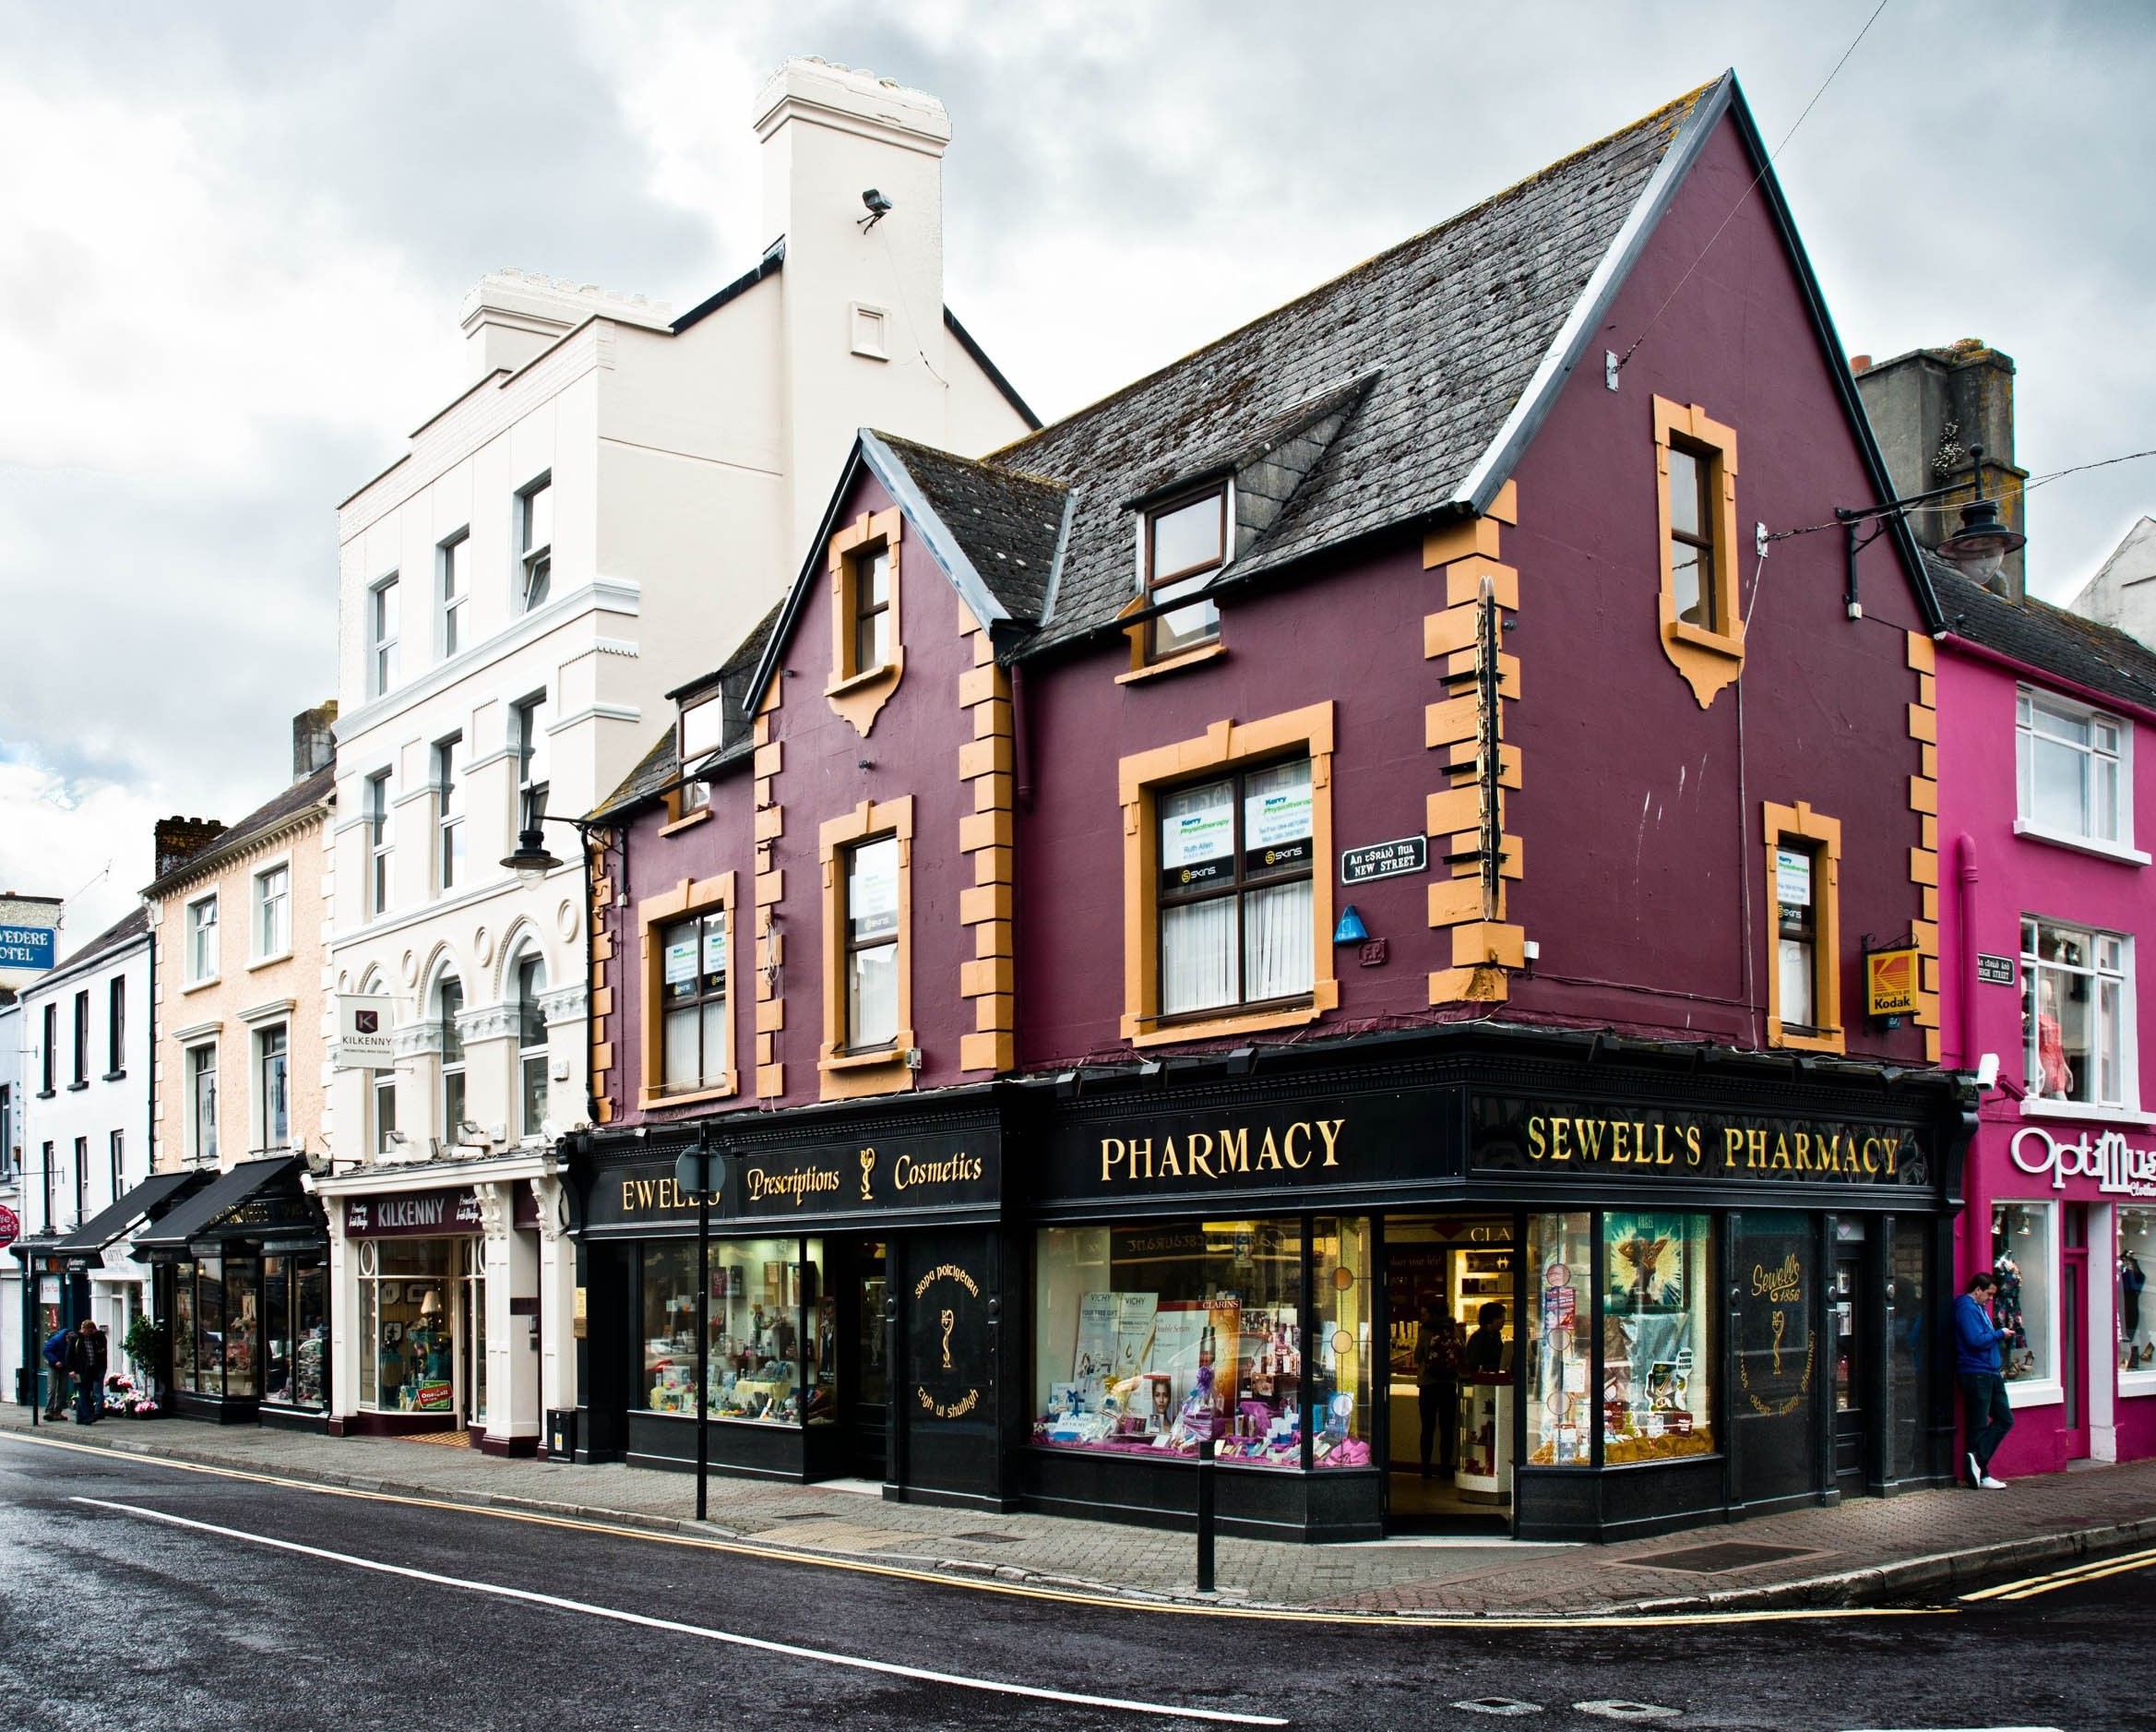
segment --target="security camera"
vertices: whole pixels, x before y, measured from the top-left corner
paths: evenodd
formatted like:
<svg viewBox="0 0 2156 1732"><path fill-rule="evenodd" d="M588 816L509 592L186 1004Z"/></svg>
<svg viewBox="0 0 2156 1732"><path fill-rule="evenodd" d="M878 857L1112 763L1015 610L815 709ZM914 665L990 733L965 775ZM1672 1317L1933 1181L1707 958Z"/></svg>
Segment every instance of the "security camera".
<svg viewBox="0 0 2156 1732"><path fill-rule="evenodd" d="M894 208L892 199L874 187L863 191L862 201L870 214L858 221L864 233L871 229Z"/></svg>
<svg viewBox="0 0 2156 1732"><path fill-rule="evenodd" d="M2000 1070L2000 1057L1995 1052L1987 1052L1981 1055L1975 1074L1976 1082L1979 1089L1988 1091L1996 1085Z"/></svg>

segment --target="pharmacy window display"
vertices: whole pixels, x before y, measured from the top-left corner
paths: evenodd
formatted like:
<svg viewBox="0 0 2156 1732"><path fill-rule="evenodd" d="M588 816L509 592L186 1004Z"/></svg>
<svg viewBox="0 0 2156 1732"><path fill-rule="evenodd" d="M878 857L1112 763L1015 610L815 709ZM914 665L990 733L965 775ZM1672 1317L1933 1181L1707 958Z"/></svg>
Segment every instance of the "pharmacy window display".
<svg viewBox="0 0 2156 1732"><path fill-rule="evenodd" d="M829 1423L836 1417L835 1346L838 1323L835 1296L825 1289L821 1239L715 1240L710 1248L707 1386L709 1415L715 1419L789 1427ZM697 1411L697 1247L678 1241L643 1246L640 1257L642 1380L637 1405L648 1412L694 1416Z"/></svg>
<svg viewBox="0 0 2156 1732"><path fill-rule="evenodd" d="M1372 1343L1370 1231L1367 1220L1320 1217L1306 1247L1301 1223L1292 1219L1049 1228L1038 1235L1034 1442L1050 1448L1155 1457L1196 1458L1201 1442L1212 1440L1218 1460L1267 1468L1369 1466L1366 1427ZM1303 1331L1306 1256L1316 1341L1305 1344Z"/></svg>
<svg viewBox="0 0 2156 1732"><path fill-rule="evenodd" d="M2003 1376L2007 1382L2041 1383L2058 1377L2055 1350L2055 1303L2053 1274L2056 1209L2049 1202L2001 1202L1993 1206L1993 1272L1997 1282L1994 1301L1994 1320L2009 1335L2003 1351Z"/></svg>

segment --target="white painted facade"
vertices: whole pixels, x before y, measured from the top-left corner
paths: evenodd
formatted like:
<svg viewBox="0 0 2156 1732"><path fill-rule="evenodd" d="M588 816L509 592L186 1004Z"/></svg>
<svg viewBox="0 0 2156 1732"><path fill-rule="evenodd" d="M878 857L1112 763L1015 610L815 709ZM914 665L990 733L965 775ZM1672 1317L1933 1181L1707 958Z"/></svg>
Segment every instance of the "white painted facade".
<svg viewBox="0 0 2156 1732"><path fill-rule="evenodd" d="M584 880L576 831L550 822L543 840L563 865L531 884L496 864L517 846L522 780L544 780L549 814L582 815L618 785L673 713L664 693L716 665L784 592L860 424L969 453L990 450L1028 430L1021 409L947 324L942 297L941 162L949 123L934 97L811 60L782 66L756 102L769 248L759 269L678 322L662 306L508 272L482 281L462 310L476 382L413 434L409 453L341 507L339 770L329 985L334 992L380 991L394 1000L394 1087L357 1069L335 1072L325 1122L334 1170L312 1182L331 1213L333 1415L359 1412L358 1257L341 1235L341 1199L378 1191L475 1187L485 1221L487 1447L530 1447L547 1408L576 1406L574 1245L564 1236L553 1136L588 1119ZM528 606L527 500L543 481L551 516L547 592ZM516 1185L531 1182L542 1204L538 1230L514 1227ZM393 576L398 600L394 658L381 655L387 612L375 599ZM454 566L463 586L450 653L445 573ZM459 811L462 855L453 874L444 818ZM865 228L867 189L890 198L890 213ZM461 994L452 1033L442 1013L446 981ZM528 1065L545 1078L527 1110Z"/></svg>
<svg viewBox="0 0 2156 1732"><path fill-rule="evenodd" d="M0 1205L15 1217L18 1234L27 1230L21 1187L22 1013L20 1003L10 997L0 1004ZM18 1369L26 1363L23 1356L22 1262L0 1246L0 1399L17 1400Z"/></svg>
<svg viewBox="0 0 2156 1732"><path fill-rule="evenodd" d="M2069 612L2123 630L2156 649L2156 520L2142 516L2109 556L2096 575L2069 603Z"/></svg>

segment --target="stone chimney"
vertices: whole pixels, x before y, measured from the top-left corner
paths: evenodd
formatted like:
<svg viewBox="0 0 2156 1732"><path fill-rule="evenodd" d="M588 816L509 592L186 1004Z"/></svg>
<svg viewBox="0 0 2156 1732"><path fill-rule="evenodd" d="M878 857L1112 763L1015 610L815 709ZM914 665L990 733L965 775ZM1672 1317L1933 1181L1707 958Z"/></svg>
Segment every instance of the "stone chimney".
<svg viewBox="0 0 2156 1732"><path fill-rule="evenodd" d="M482 278L466 297L459 313L473 383L497 370L519 368L563 336L595 316L655 329L666 329L673 320L671 305L533 274L507 268Z"/></svg>
<svg viewBox="0 0 2156 1732"><path fill-rule="evenodd" d="M219 821L174 816L158 820L154 827L154 876L161 878L214 843L226 828Z"/></svg>
<svg viewBox="0 0 2156 1732"><path fill-rule="evenodd" d="M826 506L830 484L860 426L887 427L935 444L947 419L950 340L945 325L941 163L952 134L948 116L937 98L870 73L801 57L785 62L760 92L755 110L762 160L765 238L783 241L784 349L791 420L786 462L792 497L792 549L804 546Z"/></svg>
<svg viewBox="0 0 2156 1732"><path fill-rule="evenodd" d="M292 721L292 779L295 783L333 764L335 757L334 723L339 712L339 701L332 698L319 706L299 713Z"/></svg>
<svg viewBox="0 0 2156 1732"><path fill-rule="evenodd" d="M2028 472L2016 466L2013 399L2015 365L2011 358L1974 339L1965 339L1943 350L1920 350L1874 364L1867 355L1851 357L1857 386L1898 497L1950 486L1954 491L1937 504L1911 509L1907 518L1919 544L1933 550L1959 526L1959 506L1973 496L1976 474L1970 450L1982 447L1983 493L2000 503L2000 520L2026 534L2023 485ZM1999 579L2009 597L2019 602L2025 593L2023 552L2018 551L2006 558Z"/></svg>

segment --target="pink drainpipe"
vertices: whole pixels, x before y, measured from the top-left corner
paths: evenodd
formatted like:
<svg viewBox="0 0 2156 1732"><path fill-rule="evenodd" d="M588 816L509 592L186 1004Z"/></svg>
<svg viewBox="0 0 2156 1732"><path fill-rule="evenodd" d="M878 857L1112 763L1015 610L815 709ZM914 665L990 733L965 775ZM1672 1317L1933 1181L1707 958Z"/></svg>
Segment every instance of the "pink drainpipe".
<svg viewBox="0 0 2156 1732"><path fill-rule="evenodd" d="M1965 830L1956 837L1955 850L1959 892L1959 944L1956 961L1959 990L1958 1028L1960 1068L1973 1072L1980 1057L1978 1021L1978 870L1975 842ZM1983 1159L1984 1139L1981 1129L1968 1153L1964 1177L1966 1203L1963 1226L1965 1275L1991 1265L1990 1206Z"/></svg>

